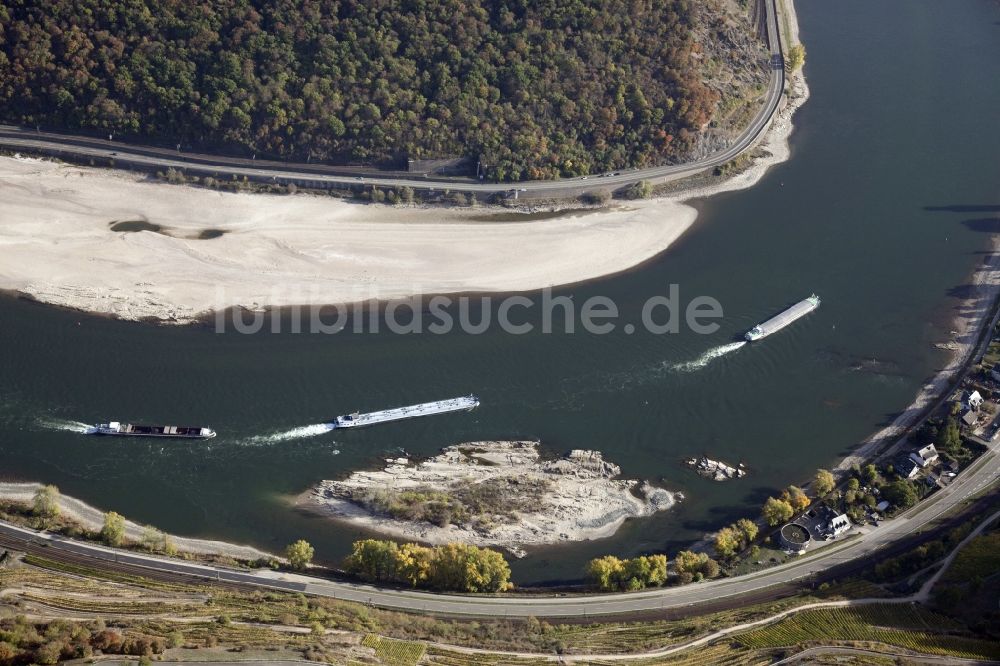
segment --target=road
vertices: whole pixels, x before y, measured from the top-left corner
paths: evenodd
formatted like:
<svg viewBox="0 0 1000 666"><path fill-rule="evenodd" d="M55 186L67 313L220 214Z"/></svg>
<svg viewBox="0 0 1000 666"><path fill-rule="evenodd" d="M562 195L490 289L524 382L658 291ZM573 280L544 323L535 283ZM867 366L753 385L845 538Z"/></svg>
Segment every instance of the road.
<svg viewBox="0 0 1000 666"><path fill-rule="evenodd" d="M325 580L303 575L268 571L242 571L106 548L0 522L0 534L14 540L47 544L51 550L171 574L272 588L370 604L388 609L464 616L501 617L593 617L673 609L716 603L721 599L751 594L804 579L834 567L869 556L892 542L906 537L990 486L1000 478L1000 443L991 443L988 451L944 488L901 515L851 539L834 543L784 564L756 573L676 587L660 588L634 593L562 596L505 595L495 597L433 593L409 590L380 589L373 586Z"/></svg>
<svg viewBox="0 0 1000 666"><path fill-rule="evenodd" d="M113 160L116 166L149 171L162 171L169 168L182 169L188 174L229 179L234 176L260 182L291 183L303 187L357 186L361 184L390 188L408 187L418 190L445 190L477 194L481 196L518 191L519 196L552 197L576 196L589 191L615 190L643 180L658 184L687 177L729 162L754 144L763 135L778 108L784 90L785 74L778 23L776 0L767 0L767 28L769 48L771 52L771 73L764 104L752 122L729 148L699 160L683 164L624 171L610 175L571 179L512 183L488 183L467 179L428 178L397 172L391 173L363 170L358 168L257 161L251 159L181 153L167 149L139 146L91 138L35 131L31 129L0 124L0 146L80 159Z"/></svg>

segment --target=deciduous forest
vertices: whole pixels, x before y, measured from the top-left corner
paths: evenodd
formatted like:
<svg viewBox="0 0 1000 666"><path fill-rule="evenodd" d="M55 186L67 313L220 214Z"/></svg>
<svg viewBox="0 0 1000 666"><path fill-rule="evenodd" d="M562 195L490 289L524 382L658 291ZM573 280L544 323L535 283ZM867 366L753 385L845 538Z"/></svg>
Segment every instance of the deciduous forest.
<svg viewBox="0 0 1000 666"><path fill-rule="evenodd" d="M706 13L691 7L696 0L324 0L300 3L287 0L220 0L210 3L175 0L9 0L0 6L0 119L25 125L113 134L122 138L300 160L399 165L408 158L467 157L487 163L489 178L497 180L562 177L674 160L691 148L698 132L712 117L720 97L700 74L702 44L697 37Z"/></svg>

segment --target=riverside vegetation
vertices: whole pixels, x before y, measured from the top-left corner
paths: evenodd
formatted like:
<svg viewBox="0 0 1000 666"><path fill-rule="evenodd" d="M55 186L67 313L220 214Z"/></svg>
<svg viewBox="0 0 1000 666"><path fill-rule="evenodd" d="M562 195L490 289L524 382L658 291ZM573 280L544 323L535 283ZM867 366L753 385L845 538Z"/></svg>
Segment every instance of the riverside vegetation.
<svg viewBox="0 0 1000 666"><path fill-rule="evenodd" d="M934 571L929 568L995 509L995 503L936 539L898 557L906 568L875 567L881 575L823 585L808 593L756 605L669 620L559 624L533 618L463 621L392 612L336 600L279 592L161 581L52 561L41 557L0 554L0 625L0 665L51 664L56 660L128 653L147 665L156 656L173 661L283 660L303 658L331 663L442 664L460 666L488 663L542 663L536 659L461 652L453 646L563 654L625 654L679 645L725 627L756 621L807 603L865 598L890 600L895 590L908 594ZM966 544L936 588L928 604L870 603L852 608L817 608L663 659L648 659L641 663L734 664L774 662L821 640L825 644L894 652L900 647L926 653L986 659L1000 658L997 645L996 576L997 526ZM94 617L86 621L51 619L60 615Z"/></svg>
<svg viewBox="0 0 1000 666"><path fill-rule="evenodd" d="M118 0L50 1L0 5L0 118L6 121L145 138L200 148L222 147L262 156L400 165L407 158L463 156L487 165L487 177L501 181L585 174L681 159L696 145L706 125L745 122L767 76L767 49L754 35L750 7L730 0L673 0L644 4L641 11L625 0L549 0L520 4L495 0L433 2L325 0L300 7L271 0L256 3L168 4L151 11L143 4Z"/></svg>

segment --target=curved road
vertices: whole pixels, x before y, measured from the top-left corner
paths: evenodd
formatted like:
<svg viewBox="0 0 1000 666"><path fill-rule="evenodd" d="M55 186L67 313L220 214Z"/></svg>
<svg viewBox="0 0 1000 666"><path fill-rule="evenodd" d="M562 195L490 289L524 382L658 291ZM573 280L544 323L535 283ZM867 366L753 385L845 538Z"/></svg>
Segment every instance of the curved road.
<svg viewBox="0 0 1000 666"><path fill-rule="evenodd" d="M119 562L163 572L292 591L370 604L389 609L466 616L511 617L593 617L695 606L791 583L853 560L867 557L879 549L920 529L969 498L985 490L1000 478L1000 446L999 442L990 445L986 453L962 473L946 488L938 491L908 511L878 527L829 545L782 565L751 574L677 587L661 588L633 593L567 596L474 596L376 588L372 586L324 580L303 575L266 571L241 571L110 549L0 522L0 534L17 540L46 543L50 548L109 562Z"/></svg>
<svg viewBox="0 0 1000 666"><path fill-rule="evenodd" d="M389 174L348 167L327 167L315 165L257 161L241 158L180 153L166 149L130 145L91 138L50 133L0 124L0 146L79 158L95 158L114 161L116 165L145 170L183 169L190 174L228 178L234 176L262 182L291 183L305 187L356 186L360 184L387 187L408 187L421 190L448 190L486 195L518 191L528 196L565 197L597 190L614 190L643 180L659 183L680 179L726 163L753 145L763 134L777 110L784 90L785 76L776 5L777 0L766 0L768 41L771 54L771 74L764 105L751 123L730 148L694 162L619 172L612 175L570 179L513 183L484 183L466 179L425 178L398 172Z"/></svg>

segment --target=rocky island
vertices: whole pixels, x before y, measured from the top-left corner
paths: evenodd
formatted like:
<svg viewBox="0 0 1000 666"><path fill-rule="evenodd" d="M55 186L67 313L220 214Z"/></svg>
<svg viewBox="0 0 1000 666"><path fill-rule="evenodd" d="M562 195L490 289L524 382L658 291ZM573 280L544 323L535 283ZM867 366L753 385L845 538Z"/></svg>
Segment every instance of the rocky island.
<svg viewBox="0 0 1000 666"><path fill-rule="evenodd" d="M616 479L622 471L596 451L574 450L559 459L542 459L535 441L488 441L449 446L440 454L412 466L406 458L391 459L382 471L357 471L344 480L324 480L309 493L303 503L328 515L393 536L436 544L454 542L501 547L521 556L525 546L596 539L613 535L627 518L648 516L671 507L681 496L636 480Z"/></svg>
<svg viewBox="0 0 1000 666"><path fill-rule="evenodd" d="M710 459L706 456L702 456L699 458L691 458L686 461L687 466L691 467L702 477L717 481L723 481L741 478L746 475L746 469L741 462L736 468L724 462Z"/></svg>

